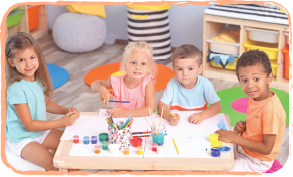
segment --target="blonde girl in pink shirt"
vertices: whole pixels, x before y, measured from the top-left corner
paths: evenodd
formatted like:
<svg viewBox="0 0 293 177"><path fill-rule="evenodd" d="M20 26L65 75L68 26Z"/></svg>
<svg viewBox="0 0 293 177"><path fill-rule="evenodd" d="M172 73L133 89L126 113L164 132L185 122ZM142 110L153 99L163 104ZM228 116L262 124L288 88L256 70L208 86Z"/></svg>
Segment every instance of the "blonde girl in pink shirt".
<svg viewBox="0 0 293 177"><path fill-rule="evenodd" d="M121 71L126 71L127 74L120 76L111 75L111 77L107 80L98 80L92 83L91 88L94 92L100 92L100 99L108 106L110 96L113 97L113 100L120 101L130 101L130 103L113 103L113 109L106 111L114 117L128 117L131 113L133 117L145 116L149 115L148 106L153 112L155 109L155 91L154 87L155 77L157 70L156 65L152 58L153 54L152 49L146 42L139 41L141 42L129 42L125 49L121 63L120 68ZM107 89L113 89L112 95Z"/></svg>

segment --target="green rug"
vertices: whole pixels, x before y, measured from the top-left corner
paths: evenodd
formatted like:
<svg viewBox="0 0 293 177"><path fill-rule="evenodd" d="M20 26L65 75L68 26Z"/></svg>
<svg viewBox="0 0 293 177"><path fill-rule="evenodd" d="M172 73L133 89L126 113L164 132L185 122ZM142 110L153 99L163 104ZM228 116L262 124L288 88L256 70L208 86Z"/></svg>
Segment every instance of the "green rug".
<svg viewBox="0 0 293 177"><path fill-rule="evenodd" d="M238 99L243 97L247 97L243 92L240 86L238 87L236 87L228 89L222 90L218 92L217 93L221 100L221 113L224 113L230 116L230 122L231 126L235 126L238 121L242 120L242 121L246 120L246 114L235 111L231 106L232 102ZM271 88L269 89L276 93L280 100L283 106L286 113L286 123L288 126L289 122L289 94L283 91L277 89Z"/></svg>

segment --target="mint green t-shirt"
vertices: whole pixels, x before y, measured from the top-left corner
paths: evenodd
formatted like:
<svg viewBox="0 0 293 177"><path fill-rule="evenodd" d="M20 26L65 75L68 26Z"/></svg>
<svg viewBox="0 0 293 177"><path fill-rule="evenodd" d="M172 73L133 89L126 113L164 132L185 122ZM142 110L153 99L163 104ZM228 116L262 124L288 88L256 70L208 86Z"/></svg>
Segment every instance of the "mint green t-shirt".
<svg viewBox="0 0 293 177"><path fill-rule="evenodd" d="M9 140L13 143L17 143L25 139L32 138L36 138L42 135L46 131L29 131L25 129L17 114L15 109L14 104L28 104L29 111L33 120L37 120L46 121L46 111L45 96L43 90L44 90L42 82L37 79L35 82L28 82L24 80L14 83L8 88L7 93L7 101L8 105L6 121L6 135Z"/></svg>

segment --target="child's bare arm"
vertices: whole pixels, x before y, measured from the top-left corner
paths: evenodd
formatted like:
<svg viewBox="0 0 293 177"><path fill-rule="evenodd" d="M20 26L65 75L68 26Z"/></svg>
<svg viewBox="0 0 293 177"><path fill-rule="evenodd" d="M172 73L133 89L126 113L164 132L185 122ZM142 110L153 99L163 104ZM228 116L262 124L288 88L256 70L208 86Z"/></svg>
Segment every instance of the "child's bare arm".
<svg viewBox="0 0 293 177"><path fill-rule="evenodd" d="M180 115L176 113L175 114L176 117L173 116L170 112L169 108L168 108L169 106L165 103L160 101L158 104L157 109L159 114L161 115L162 109L164 106L163 117L164 118L169 121L171 125L176 126L178 123L180 119Z"/></svg>
<svg viewBox="0 0 293 177"><path fill-rule="evenodd" d="M199 113L202 118L205 119L213 116L221 112L221 106L220 101L219 101L215 103L210 105L210 107L209 107L200 113Z"/></svg>
<svg viewBox="0 0 293 177"><path fill-rule="evenodd" d="M107 90L110 89L112 89L111 80L111 78L107 79L109 80L100 80L94 81L91 85L91 87L92 91L100 93L100 98L104 103L104 105L105 103L107 107L108 105L110 96L111 97L112 97L111 93Z"/></svg>
<svg viewBox="0 0 293 177"><path fill-rule="evenodd" d="M80 112L74 107L67 108L55 103L56 102L51 101L48 97L49 96L45 96L46 111L50 113L57 114L62 114L64 115L70 112L72 112L77 115L78 118L80 116Z"/></svg>
<svg viewBox="0 0 293 177"><path fill-rule="evenodd" d="M14 104L15 109L17 114L25 129L29 130L30 131L42 131L51 129L58 128L66 126L72 125L74 121L78 118L77 115L69 116L73 113L70 112L68 113L60 119L51 121L49 121L33 120L31 116L30 111L28 107L27 103L25 104Z"/></svg>
<svg viewBox="0 0 293 177"><path fill-rule="evenodd" d="M276 137L276 135L270 134L264 134L263 137L263 141L255 141L248 139L236 134L235 132L230 131L223 129L222 129L215 132L219 134L219 140L229 143L234 143L239 145L242 147L255 152L266 155L270 153L272 150L273 149Z"/></svg>
<svg viewBox="0 0 293 177"><path fill-rule="evenodd" d="M188 118L189 122L196 124L198 124L202 122L202 121L219 113L220 113L221 109L221 105L219 101L211 105L209 106L211 107L209 107L203 111L199 113L196 113L192 115Z"/></svg>

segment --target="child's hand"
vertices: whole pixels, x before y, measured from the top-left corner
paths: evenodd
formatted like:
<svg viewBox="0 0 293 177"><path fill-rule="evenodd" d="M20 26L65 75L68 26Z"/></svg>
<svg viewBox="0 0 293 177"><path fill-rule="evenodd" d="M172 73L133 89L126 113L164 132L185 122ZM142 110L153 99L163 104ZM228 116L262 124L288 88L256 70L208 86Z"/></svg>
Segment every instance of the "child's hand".
<svg viewBox="0 0 293 177"><path fill-rule="evenodd" d="M113 97L106 87L101 87L100 95L100 99L102 100L104 104L106 104L107 107L109 102L109 97Z"/></svg>
<svg viewBox="0 0 293 177"><path fill-rule="evenodd" d="M118 107L111 110L107 110L107 113L110 114L111 114L111 116L115 118L119 117L123 117L123 114L124 110L120 107L120 103L118 103L117 106Z"/></svg>
<svg viewBox="0 0 293 177"><path fill-rule="evenodd" d="M234 143L234 141L236 137L236 136L240 136L235 133L231 131L229 131L225 129L221 129L219 130L218 130L214 133L216 133L220 136L217 138L221 141L228 143Z"/></svg>
<svg viewBox="0 0 293 177"><path fill-rule="evenodd" d="M176 117L174 117L174 116L170 114L169 120L171 125L173 126L177 126L177 125L180 120L180 115L176 113L174 113Z"/></svg>
<svg viewBox="0 0 293 177"><path fill-rule="evenodd" d="M234 132L238 134L242 134L246 129L246 125L243 121L239 121L239 123L238 121L234 128Z"/></svg>
<svg viewBox="0 0 293 177"><path fill-rule="evenodd" d="M195 113L191 115L188 119L190 123L199 124L204 120L200 115L199 113Z"/></svg>
<svg viewBox="0 0 293 177"><path fill-rule="evenodd" d="M71 126L78 117L79 115L73 113L75 112L68 112L67 114L63 116L60 120L61 121L63 126Z"/></svg>
<svg viewBox="0 0 293 177"><path fill-rule="evenodd" d="M68 107L65 114L70 113L70 112L76 115L78 119L80 116L80 112L74 107L70 107L69 109Z"/></svg>

